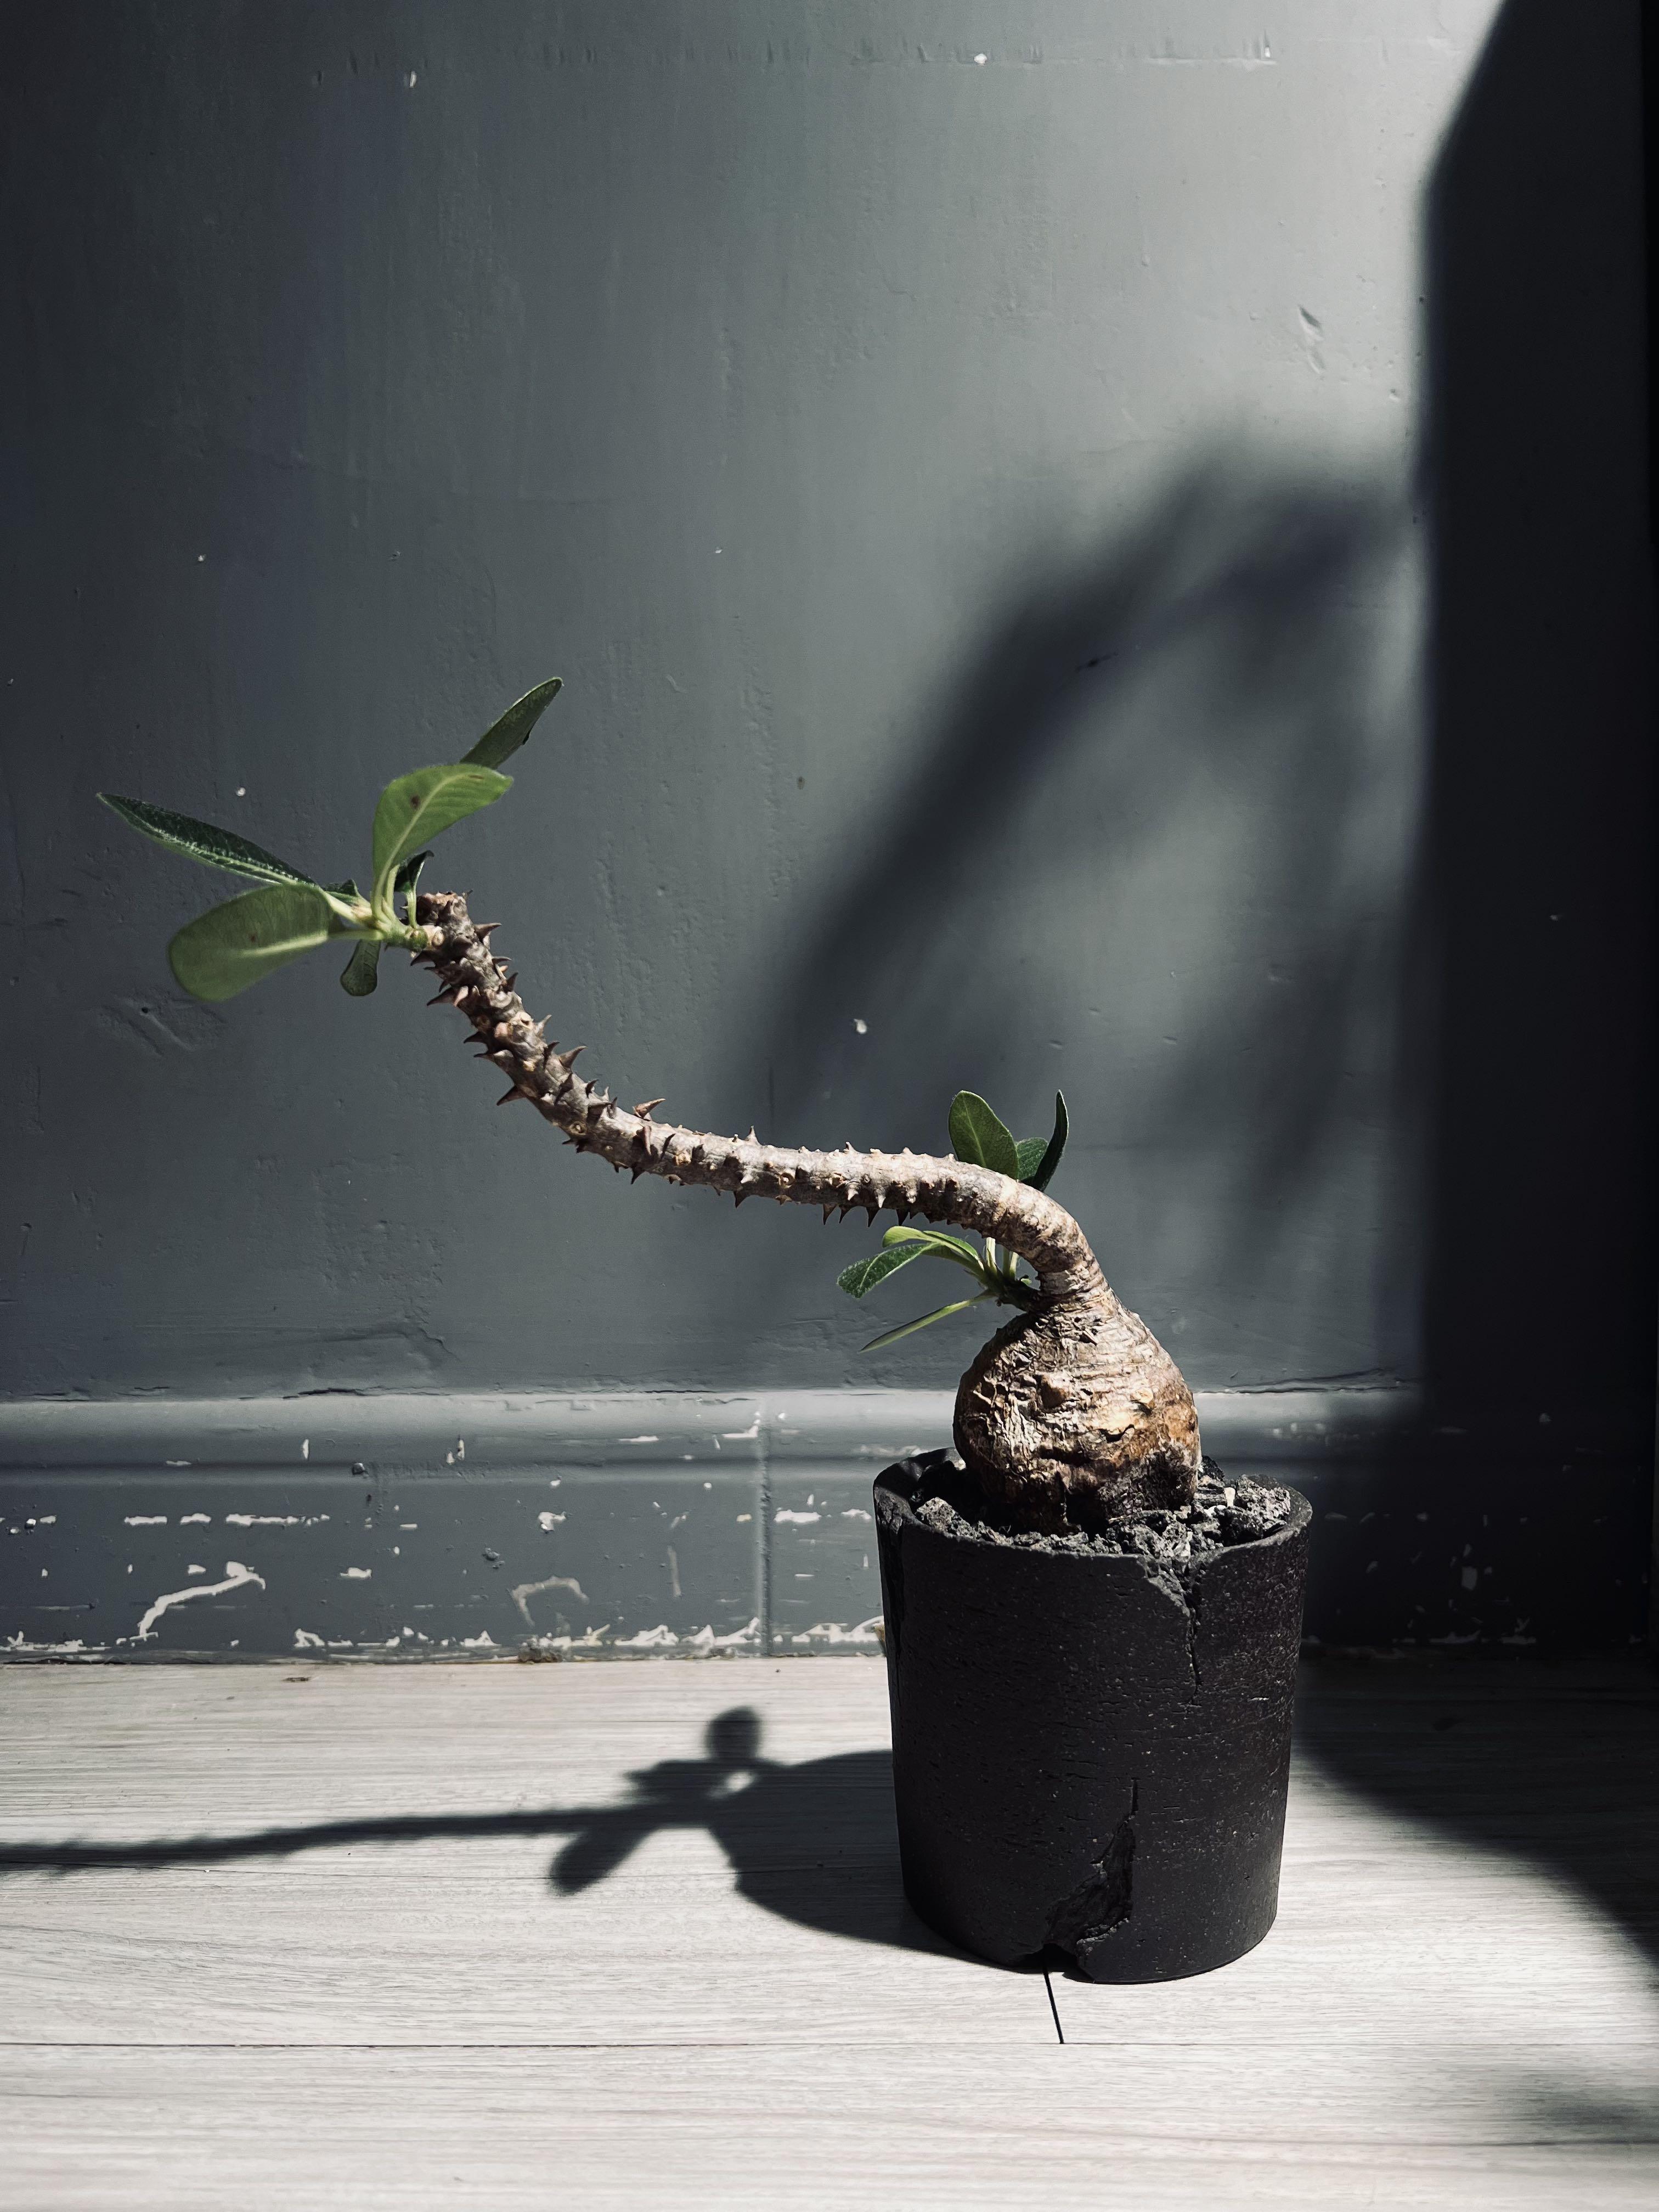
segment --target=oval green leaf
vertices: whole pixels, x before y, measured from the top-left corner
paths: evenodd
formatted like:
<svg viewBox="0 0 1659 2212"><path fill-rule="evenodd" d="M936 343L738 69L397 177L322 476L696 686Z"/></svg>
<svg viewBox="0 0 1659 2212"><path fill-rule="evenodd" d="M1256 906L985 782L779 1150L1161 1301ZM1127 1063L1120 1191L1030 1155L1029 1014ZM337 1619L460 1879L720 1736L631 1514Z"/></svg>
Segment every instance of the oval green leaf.
<svg viewBox="0 0 1659 2212"><path fill-rule="evenodd" d="M315 887L315 879L253 843L222 828L137 800L101 792L97 797L131 827L166 847L201 862L258 882Z"/></svg>
<svg viewBox="0 0 1659 2212"><path fill-rule="evenodd" d="M364 998L377 989L379 961L385 942L378 938L368 938L358 942L340 979L343 988L350 995Z"/></svg>
<svg viewBox="0 0 1659 2212"><path fill-rule="evenodd" d="M857 1299L912 1261L923 1256L928 1248L919 1243L907 1246L886 1247L878 1254L852 1264L837 1277L837 1287Z"/></svg>
<svg viewBox="0 0 1659 2212"><path fill-rule="evenodd" d="M303 952L314 949L343 932L325 894L319 888L282 884L249 891L211 910L178 932L169 945L168 957L177 980L191 995L210 1003L227 1000Z"/></svg>
<svg viewBox="0 0 1659 2212"><path fill-rule="evenodd" d="M920 1231L896 1226L886 1232L882 1250L868 1259L854 1263L837 1278L838 1287L859 1298L913 1260L928 1255L951 1260L984 1281L984 1267L979 1253L963 1241L936 1231Z"/></svg>
<svg viewBox="0 0 1659 2212"><path fill-rule="evenodd" d="M378 915L389 905L397 870L428 840L499 799L510 787L512 780L485 766L453 763L423 769L395 780L384 789L377 805L374 826L374 904Z"/></svg>
<svg viewBox="0 0 1659 2212"><path fill-rule="evenodd" d="M538 684L506 710L464 757L465 763L497 769L525 744L546 707L562 689L562 679L555 678Z"/></svg>
<svg viewBox="0 0 1659 2212"><path fill-rule="evenodd" d="M949 1110L948 1127L954 1156L967 1164L986 1167L1018 1181L1020 1173L1018 1150L1012 1134L981 1097L966 1091L957 1092Z"/></svg>

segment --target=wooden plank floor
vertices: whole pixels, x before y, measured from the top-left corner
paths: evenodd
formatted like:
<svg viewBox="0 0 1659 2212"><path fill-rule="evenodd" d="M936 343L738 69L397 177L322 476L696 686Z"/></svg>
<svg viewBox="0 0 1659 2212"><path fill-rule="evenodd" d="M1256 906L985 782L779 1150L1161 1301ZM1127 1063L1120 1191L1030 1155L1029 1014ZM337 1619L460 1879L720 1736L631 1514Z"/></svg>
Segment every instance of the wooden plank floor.
<svg viewBox="0 0 1659 2212"><path fill-rule="evenodd" d="M0 1950L5 1957L0 2197L9 2212L196 2212L196 2208L734 2208L1620 2207L1659 2202L1659 1693L1642 1666L1319 1666L1306 1675L1279 1924L1259 1951L1215 1976L1133 1990L991 1970L951 1953L908 1916L896 1887L879 1665L851 1660L598 1667L15 1668L0 1670Z"/></svg>

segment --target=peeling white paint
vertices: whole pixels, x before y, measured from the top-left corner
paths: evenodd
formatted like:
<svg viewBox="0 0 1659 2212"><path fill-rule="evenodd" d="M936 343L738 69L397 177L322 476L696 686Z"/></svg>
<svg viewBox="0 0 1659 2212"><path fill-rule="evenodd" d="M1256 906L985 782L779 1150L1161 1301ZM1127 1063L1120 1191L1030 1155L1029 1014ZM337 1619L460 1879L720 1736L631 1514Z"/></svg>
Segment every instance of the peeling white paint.
<svg viewBox="0 0 1659 2212"><path fill-rule="evenodd" d="M180 1516L179 1526L182 1527L192 1525L210 1525L211 1516L203 1512L196 1512Z"/></svg>
<svg viewBox="0 0 1659 2212"><path fill-rule="evenodd" d="M193 1463L188 1460L165 1460L163 1463L167 1468L179 1469L190 1468Z"/></svg>
<svg viewBox="0 0 1659 2212"><path fill-rule="evenodd" d="M125 1525L131 1527L152 1526L166 1526L168 1516L165 1515L129 1515L125 1517Z"/></svg>
<svg viewBox="0 0 1659 2212"><path fill-rule="evenodd" d="M487 1632L483 1632L477 1637L459 1639L461 1647L470 1649L494 1649L497 1648Z"/></svg>
<svg viewBox="0 0 1659 2212"><path fill-rule="evenodd" d="M544 1510L538 1514L538 1523L543 1531L550 1533L564 1523L568 1516L562 1513Z"/></svg>
<svg viewBox="0 0 1659 2212"><path fill-rule="evenodd" d="M600 1648L612 1625L608 1622L586 1631L580 1638L564 1635L542 1639L547 1646L565 1650Z"/></svg>
<svg viewBox="0 0 1659 2212"><path fill-rule="evenodd" d="M761 1416L761 1409L757 1407L750 1426L742 1431L720 1432L724 1439L729 1441L754 1440L758 1438Z"/></svg>
<svg viewBox="0 0 1659 2212"><path fill-rule="evenodd" d="M192 1576L204 1575L208 1571L204 1565L194 1564L189 1564L186 1569L187 1574Z"/></svg>
<svg viewBox="0 0 1659 2212"><path fill-rule="evenodd" d="M301 1628L295 1630L295 1650L310 1649L324 1649L324 1640L320 1636Z"/></svg>
<svg viewBox="0 0 1659 2212"><path fill-rule="evenodd" d="M671 1583L671 1594L677 1601L682 1597L678 1555L674 1547L669 1547L667 1550L667 1559Z"/></svg>
<svg viewBox="0 0 1659 2212"><path fill-rule="evenodd" d="M783 1509L775 1513L775 1523L779 1524L811 1524L819 1522L823 1516L819 1511Z"/></svg>
<svg viewBox="0 0 1659 2212"><path fill-rule="evenodd" d="M722 1650L732 1650L759 1647L759 1618L756 1615L740 1630L716 1636L709 1625L679 1639L684 1649L704 1653Z"/></svg>
<svg viewBox="0 0 1659 2212"><path fill-rule="evenodd" d="M879 1646L881 1640L879 1632L883 1624L883 1616L878 1615L850 1626L836 1623L819 1623L805 1632L793 1635L790 1641L799 1646L817 1643L832 1645Z"/></svg>
<svg viewBox="0 0 1659 2212"><path fill-rule="evenodd" d="M367 1579L371 1578L373 1569L362 1567L352 1567L342 1571L339 1579Z"/></svg>
<svg viewBox="0 0 1659 2212"><path fill-rule="evenodd" d="M554 1589L568 1589L584 1606L589 1602L579 1583L570 1577L553 1576L540 1581L526 1583L513 1587L509 1594L526 1623L533 1631L535 1624L526 1602L530 1597L540 1592Z"/></svg>
<svg viewBox="0 0 1659 2212"><path fill-rule="evenodd" d="M305 1437L301 1442L301 1451L302 1462L308 1462L310 1447L309 1437Z"/></svg>
<svg viewBox="0 0 1659 2212"><path fill-rule="evenodd" d="M868 1522L873 1518L870 1511L860 1508L843 1509L840 1517Z"/></svg>
<svg viewBox="0 0 1659 2212"><path fill-rule="evenodd" d="M630 1649L652 1650L674 1648L679 1642L679 1637L665 1624L651 1629L641 1631L630 1637L614 1639L614 1648L620 1650Z"/></svg>
<svg viewBox="0 0 1659 2212"><path fill-rule="evenodd" d="M618 1439L619 1443L624 1444L647 1444L654 1443L659 1441L659 1437L654 1434L641 1434Z"/></svg>
<svg viewBox="0 0 1659 2212"><path fill-rule="evenodd" d="M134 1641L148 1640L155 1622L172 1607L191 1599L226 1593L253 1583L264 1589L264 1578L240 1563L233 1560L226 1562L226 1579L216 1583L194 1584L181 1590L160 1595L140 1619Z"/></svg>

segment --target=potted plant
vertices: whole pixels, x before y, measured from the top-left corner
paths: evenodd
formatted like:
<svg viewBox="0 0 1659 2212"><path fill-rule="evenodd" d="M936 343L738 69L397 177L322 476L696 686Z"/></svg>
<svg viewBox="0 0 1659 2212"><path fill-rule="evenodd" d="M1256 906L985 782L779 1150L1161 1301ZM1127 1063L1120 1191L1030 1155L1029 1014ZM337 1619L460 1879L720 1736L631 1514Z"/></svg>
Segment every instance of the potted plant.
<svg viewBox="0 0 1659 2212"><path fill-rule="evenodd" d="M656 1121L657 1098L628 1109L586 1079L522 1003L515 980L459 895L417 889L428 841L506 793L502 770L560 687L556 678L520 699L461 759L395 779L376 805L370 886L322 883L232 833L135 800L103 795L129 823L169 848L253 881L254 887L185 926L168 948L177 980L198 999L224 1000L303 951L349 940L344 988L372 992L383 951L400 947L438 977L435 1004L458 1011L470 1039L507 1082L499 1103L522 1102L613 1168L728 1194L898 1217L878 1250L839 1278L856 1298L925 1257L944 1261L973 1279L968 1293L872 1340L872 1348L983 1302L1013 1310L963 1375L956 1402L953 1446L888 1468L875 1484L898 1816L906 1892L925 1920L973 1952L1009 1964L1060 1953L1094 1979L1128 1982L1188 1974L1224 1963L1260 1941L1274 1917L1310 1512L1296 1492L1227 1481L1202 1455L1193 1396L1164 1347L1111 1291L1079 1225L1047 1192L1067 1140L1063 1098L1049 1139L1018 1143L982 1098L964 1091L950 1108L951 1155L793 1149Z"/></svg>

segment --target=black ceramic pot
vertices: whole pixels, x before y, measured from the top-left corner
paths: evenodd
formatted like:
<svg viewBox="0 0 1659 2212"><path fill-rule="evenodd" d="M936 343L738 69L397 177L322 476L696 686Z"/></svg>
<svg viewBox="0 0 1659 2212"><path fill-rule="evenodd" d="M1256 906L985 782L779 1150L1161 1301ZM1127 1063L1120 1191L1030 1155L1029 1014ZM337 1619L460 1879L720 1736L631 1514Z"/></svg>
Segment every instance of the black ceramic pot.
<svg viewBox="0 0 1659 2212"><path fill-rule="evenodd" d="M1177 1576L1133 1557L1076 1556L1006 1547L933 1529L911 1510L939 1455L889 1468L874 1484L904 1889L915 1910L936 1930L981 1957L1012 1965L1059 1951L1097 1982L1135 1982L1187 1977L1225 1964L1258 1944L1275 1918L1310 1510L1297 1492L1290 1522L1273 1535L1224 1549Z"/></svg>

